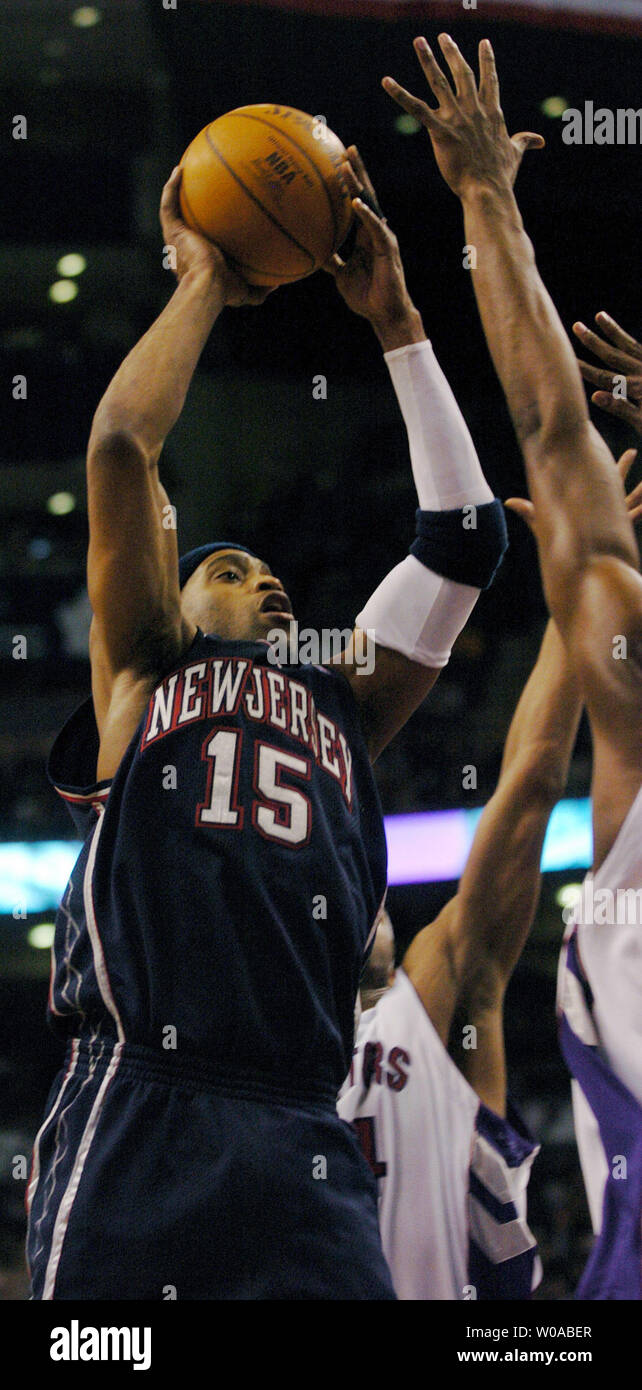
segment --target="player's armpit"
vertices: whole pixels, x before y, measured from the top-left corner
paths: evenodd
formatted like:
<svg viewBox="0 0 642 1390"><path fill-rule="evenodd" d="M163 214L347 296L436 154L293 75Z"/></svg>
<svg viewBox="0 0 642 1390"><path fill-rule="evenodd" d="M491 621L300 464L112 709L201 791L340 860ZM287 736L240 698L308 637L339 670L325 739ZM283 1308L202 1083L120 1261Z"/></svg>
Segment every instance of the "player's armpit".
<svg viewBox="0 0 642 1390"><path fill-rule="evenodd" d="M456 895L444 907L435 920L418 932L405 953L402 964L443 1045L447 1048L450 1031L460 992L460 986L452 944L453 937L456 933L459 910L458 900Z"/></svg>
<svg viewBox="0 0 642 1390"><path fill-rule="evenodd" d="M89 636L89 648L91 668L92 694L96 723L100 737L105 720L109 707L112 683L109 668L105 657L103 641L98 624L94 616L91 622Z"/></svg>
<svg viewBox="0 0 642 1390"><path fill-rule="evenodd" d="M386 746L419 706L437 680L439 669L426 666L412 660L401 653L380 645L359 628L355 628L349 646L341 656L331 664L341 669L349 682L358 707L364 734L372 763L376 760Z"/></svg>
<svg viewBox="0 0 642 1390"><path fill-rule="evenodd" d="M536 533L543 584L548 607L564 639L568 642L577 603L578 585L590 562L611 556L638 570L638 552L633 528L627 509L621 476L606 442L588 420L571 430L557 419L547 430L533 435L523 446L530 494L535 507Z"/></svg>
<svg viewBox="0 0 642 1390"><path fill-rule="evenodd" d="M464 925L460 895L456 894L445 906L437 918L416 935L404 957L403 966L441 1041L457 1066L484 1103L501 1115L505 1114L506 1094L505 1057L502 1018L505 978L497 963L482 955L464 954L457 946L464 938Z"/></svg>
<svg viewBox="0 0 642 1390"><path fill-rule="evenodd" d="M466 933L465 909L459 892L445 906L436 919L417 934L405 954L402 964L441 1041L454 1062L484 1103L501 1116L506 1113L506 1073L503 1031L503 1002L507 975L495 959L482 948L476 952L474 936Z"/></svg>
<svg viewBox="0 0 642 1390"><path fill-rule="evenodd" d="M589 560L582 573L576 593L568 639L571 656L582 684L590 719L616 747L637 761L642 771L642 748L639 735L642 710L642 575L627 562L612 555L596 555Z"/></svg>
<svg viewBox="0 0 642 1390"><path fill-rule="evenodd" d="M642 783L642 744L640 738L642 715L642 576L628 564L611 556L594 557L587 567L579 587L569 645L586 704L593 742L592 796L594 840L594 870L599 867L611 849Z"/></svg>
<svg viewBox="0 0 642 1390"><path fill-rule="evenodd" d="M604 748L629 772L624 779L634 790L642 780L642 745L639 737L642 715L642 576L624 561L610 556L594 556L586 566L578 585L573 616L567 639L571 657L584 695L595 746L595 762L593 766L593 796L601 791L594 784L603 766ZM616 788L633 800L619 779Z"/></svg>

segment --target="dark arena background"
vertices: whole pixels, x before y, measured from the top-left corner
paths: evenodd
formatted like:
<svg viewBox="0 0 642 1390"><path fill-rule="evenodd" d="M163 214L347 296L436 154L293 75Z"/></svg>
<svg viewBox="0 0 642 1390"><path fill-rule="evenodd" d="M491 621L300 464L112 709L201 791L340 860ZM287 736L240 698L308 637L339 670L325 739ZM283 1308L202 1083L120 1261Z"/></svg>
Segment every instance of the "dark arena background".
<svg viewBox="0 0 642 1390"><path fill-rule="evenodd" d="M424 94L411 39L448 29L472 65L482 36L494 44L508 129L542 131L547 149L526 156L517 182L520 204L544 279L568 327L604 307L637 338L642 327L640 123L635 144L569 145L562 138L565 108L640 106L642 5L635 3L376 3L228 3L224 0L100 0L92 7L61 0L3 0L0 17L4 205L0 246L0 477L1 481L0 718L0 1299L27 1298L23 1261L25 1165L62 1052L45 1027L51 930L60 884L60 856L74 832L65 807L48 785L43 766L55 732L89 690L85 449L95 406L119 363L165 304L174 282L163 266L158 206L162 184L190 140L209 121L233 107L269 100L323 115L345 144L357 143L402 249L409 287L469 426L491 486L501 498L526 491L519 453L477 317L457 202L438 176L425 131L414 129L380 88L388 71L412 91ZM160 473L177 511L181 551L215 534L231 534L265 557L292 596L301 625L347 627L386 571L404 556L413 535L415 496L403 425L379 347L367 324L347 312L329 275L320 273L273 294L261 309L226 310L203 353L183 414L164 451ZM511 516L509 551L493 588L483 596L433 692L376 765L385 815L474 810L492 793L510 716L537 650L545 616L533 541ZM569 779L570 827L557 867L546 871L535 928L508 993L506 1031L510 1086L541 1146L530 1185L530 1215L545 1269L538 1299L569 1300L591 1245L590 1227L572 1125L569 1083L556 1040L555 980L564 905L583 876L591 746L583 723ZM391 886L388 900L400 950L454 891L449 881L414 881ZM634 441L631 431L602 415L599 425L616 455ZM474 764L477 786L464 788L463 768ZM325 376L326 398L315 399L313 381ZM26 116L26 138L15 138L17 115Z"/></svg>

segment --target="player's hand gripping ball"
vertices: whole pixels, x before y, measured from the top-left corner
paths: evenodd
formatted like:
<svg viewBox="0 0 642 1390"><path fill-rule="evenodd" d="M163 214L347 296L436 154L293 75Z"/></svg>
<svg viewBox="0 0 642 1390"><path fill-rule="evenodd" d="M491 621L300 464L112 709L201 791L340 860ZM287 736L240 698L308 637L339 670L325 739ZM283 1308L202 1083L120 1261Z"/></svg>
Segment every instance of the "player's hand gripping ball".
<svg viewBox="0 0 642 1390"><path fill-rule="evenodd" d="M227 113L205 127L188 146L181 161L180 206L186 224L216 243L250 285L274 286L303 278L325 264L346 238L353 216L351 196L340 168L346 157L344 146L322 120L287 106L263 104L242 107Z"/></svg>

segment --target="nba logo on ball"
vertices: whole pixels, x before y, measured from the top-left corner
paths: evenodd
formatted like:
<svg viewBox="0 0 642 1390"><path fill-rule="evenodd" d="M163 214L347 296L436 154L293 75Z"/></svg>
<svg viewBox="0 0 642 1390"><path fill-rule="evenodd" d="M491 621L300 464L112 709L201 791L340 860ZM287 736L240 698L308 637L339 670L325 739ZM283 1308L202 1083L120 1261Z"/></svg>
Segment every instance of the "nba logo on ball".
<svg viewBox="0 0 642 1390"><path fill-rule="evenodd" d="M180 196L182 214L187 224L216 243L250 284L272 286L301 279L321 267L345 240L352 218L351 197L340 170L346 156L344 146L321 116L313 116L286 106L263 104L241 107L222 116L201 130L183 154Z"/></svg>

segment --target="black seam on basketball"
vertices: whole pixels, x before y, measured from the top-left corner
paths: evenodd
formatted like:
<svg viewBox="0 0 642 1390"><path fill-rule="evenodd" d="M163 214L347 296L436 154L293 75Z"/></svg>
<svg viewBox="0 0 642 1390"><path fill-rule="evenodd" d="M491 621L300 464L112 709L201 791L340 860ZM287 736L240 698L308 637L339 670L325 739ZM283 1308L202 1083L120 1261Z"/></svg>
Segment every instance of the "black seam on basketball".
<svg viewBox="0 0 642 1390"><path fill-rule="evenodd" d="M333 245L335 243L338 233L338 224L332 200L326 184L311 157L304 148L299 145L297 141L280 127L271 122L264 116L257 116L241 111L234 111L227 114L236 118L253 120L265 125L274 130L292 143L297 150L306 158L314 171L328 200L334 231Z"/></svg>
<svg viewBox="0 0 642 1390"><path fill-rule="evenodd" d="M254 266L250 263L239 260L228 254L227 259L234 269L241 271L248 271L258 274L265 274L278 276L281 283L289 283L305 277L295 273L284 277L281 272ZM194 214L191 204L183 186L181 190L182 197L195 227L206 239L211 240L208 234L203 228Z"/></svg>
<svg viewBox="0 0 642 1390"><path fill-rule="evenodd" d="M226 169L247 195L282 234L296 246L312 264L313 269L316 269L317 263L314 256L268 211L226 161L224 157L209 138L209 128L205 132L207 141L210 148ZM279 275L278 271L265 270L259 273Z"/></svg>

